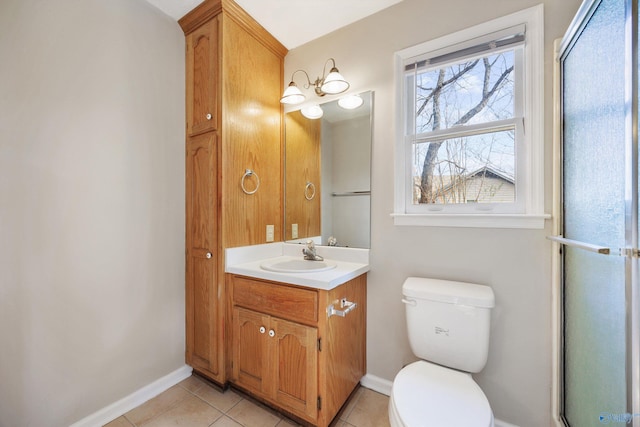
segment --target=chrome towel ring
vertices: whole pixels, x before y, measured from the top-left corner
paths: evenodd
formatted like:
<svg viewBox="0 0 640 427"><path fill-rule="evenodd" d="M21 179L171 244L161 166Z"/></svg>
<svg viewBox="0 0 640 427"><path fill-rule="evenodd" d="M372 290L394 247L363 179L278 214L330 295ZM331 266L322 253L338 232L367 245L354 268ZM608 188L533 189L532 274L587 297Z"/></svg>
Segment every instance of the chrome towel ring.
<svg viewBox="0 0 640 427"><path fill-rule="evenodd" d="M258 190L260 185L260 181L259 177L255 172L250 169L246 169L244 175L242 176L241 183L241 187L244 193L250 195L255 194ZM254 189L250 191L246 189L245 184L245 179L251 176L255 176L256 180L256 185Z"/></svg>
<svg viewBox="0 0 640 427"><path fill-rule="evenodd" d="M316 191L315 186L312 182L308 181L307 182L305 188L304 194L306 199L310 201L311 200L315 197Z"/></svg>

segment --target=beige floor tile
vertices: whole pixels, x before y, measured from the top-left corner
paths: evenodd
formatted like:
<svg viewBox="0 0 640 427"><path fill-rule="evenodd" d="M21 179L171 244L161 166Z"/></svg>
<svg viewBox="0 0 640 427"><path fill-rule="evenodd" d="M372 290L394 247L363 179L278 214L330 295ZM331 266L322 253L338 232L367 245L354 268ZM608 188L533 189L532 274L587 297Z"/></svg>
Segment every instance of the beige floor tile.
<svg viewBox="0 0 640 427"><path fill-rule="evenodd" d="M242 397L230 389L224 392L222 392L215 388L205 384L202 388L198 389L195 394L217 409L224 413L226 413L235 405L242 400Z"/></svg>
<svg viewBox="0 0 640 427"><path fill-rule="evenodd" d="M105 425L104 427L133 427L133 423L132 425L124 416L122 416L118 418Z"/></svg>
<svg viewBox="0 0 640 427"><path fill-rule="evenodd" d="M216 422L211 425L211 427L243 427L243 426L230 418L226 416L221 416Z"/></svg>
<svg viewBox="0 0 640 427"><path fill-rule="evenodd" d="M224 414L212 407L202 400L195 396L191 395L171 409L153 419L147 423L143 424L144 427L162 427L171 426L194 427L208 427Z"/></svg>
<svg viewBox="0 0 640 427"><path fill-rule="evenodd" d="M209 385L205 381L194 375L191 376L180 382L178 385L193 393L195 393L200 389L204 387L208 387Z"/></svg>
<svg viewBox="0 0 640 427"><path fill-rule="evenodd" d="M147 427L170 426L197 427L201 426L222 427L296 427L296 423L257 403L232 390L223 392L196 376L191 376L163 393L108 424L104 427L125 427L142 426ZM388 397L361 386L352 396L341 413L338 420L332 427L388 427Z"/></svg>
<svg viewBox="0 0 640 427"><path fill-rule="evenodd" d="M246 399L243 399L230 410L226 413L230 417L241 424L247 427L275 427L280 421L282 419L270 411Z"/></svg>
<svg viewBox="0 0 640 427"><path fill-rule="evenodd" d="M283 418L277 425L276 427L300 427L301 425L287 418Z"/></svg>
<svg viewBox="0 0 640 427"><path fill-rule="evenodd" d="M357 402L359 398L362 394L366 388L359 387L351 396L344 408L339 414L339 420L346 420L351 413Z"/></svg>
<svg viewBox="0 0 640 427"><path fill-rule="evenodd" d="M147 422L153 418L168 411L186 398L193 395L178 385L176 385L125 414L126 418L133 423L138 426Z"/></svg>
<svg viewBox="0 0 640 427"><path fill-rule="evenodd" d="M357 427L389 427L388 414L388 404L389 398L386 396L368 389L364 389L346 420L350 424Z"/></svg>

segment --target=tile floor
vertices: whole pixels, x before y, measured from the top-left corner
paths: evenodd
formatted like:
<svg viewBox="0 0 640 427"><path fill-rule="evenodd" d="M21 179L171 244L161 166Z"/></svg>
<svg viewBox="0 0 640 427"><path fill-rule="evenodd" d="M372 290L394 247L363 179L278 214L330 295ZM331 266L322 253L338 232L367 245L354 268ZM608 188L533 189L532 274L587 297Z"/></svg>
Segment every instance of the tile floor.
<svg viewBox="0 0 640 427"><path fill-rule="evenodd" d="M106 425L105 427L149 427L172 426L195 427L289 427L297 426L297 424L280 414L233 390L228 390L224 393L196 376L192 376ZM332 426L339 427L389 427L387 411L388 397L361 386L350 400L347 405Z"/></svg>

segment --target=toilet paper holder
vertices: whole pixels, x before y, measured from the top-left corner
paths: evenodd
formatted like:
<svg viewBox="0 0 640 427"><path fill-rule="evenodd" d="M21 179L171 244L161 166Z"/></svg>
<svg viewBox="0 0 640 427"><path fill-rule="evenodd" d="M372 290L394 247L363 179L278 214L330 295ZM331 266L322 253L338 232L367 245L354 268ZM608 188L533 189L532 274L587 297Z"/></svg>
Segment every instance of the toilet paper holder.
<svg viewBox="0 0 640 427"><path fill-rule="evenodd" d="M347 298L343 298L335 301L327 307L327 316L330 317L333 315L336 315L341 317L345 317L346 315L357 307L357 303L355 302L348 301ZM334 304L339 304L341 308L345 310L339 310L334 307Z"/></svg>

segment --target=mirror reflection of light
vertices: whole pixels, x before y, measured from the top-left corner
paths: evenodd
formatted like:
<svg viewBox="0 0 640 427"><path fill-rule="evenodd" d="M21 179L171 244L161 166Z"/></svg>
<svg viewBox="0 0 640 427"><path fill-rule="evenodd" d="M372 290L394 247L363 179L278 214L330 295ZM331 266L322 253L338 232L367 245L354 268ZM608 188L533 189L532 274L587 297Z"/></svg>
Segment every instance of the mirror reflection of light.
<svg viewBox="0 0 640 427"><path fill-rule="evenodd" d="M312 104L314 105L307 106L302 108L301 111L302 115L309 119L318 119L322 117L323 115L323 111L321 107L317 104Z"/></svg>
<svg viewBox="0 0 640 427"><path fill-rule="evenodd" d="M359 95L355 94L353 95L346 96L338 100L338 105L343 108L349 110L357 108L361 106L364 101Z"/></svg>

